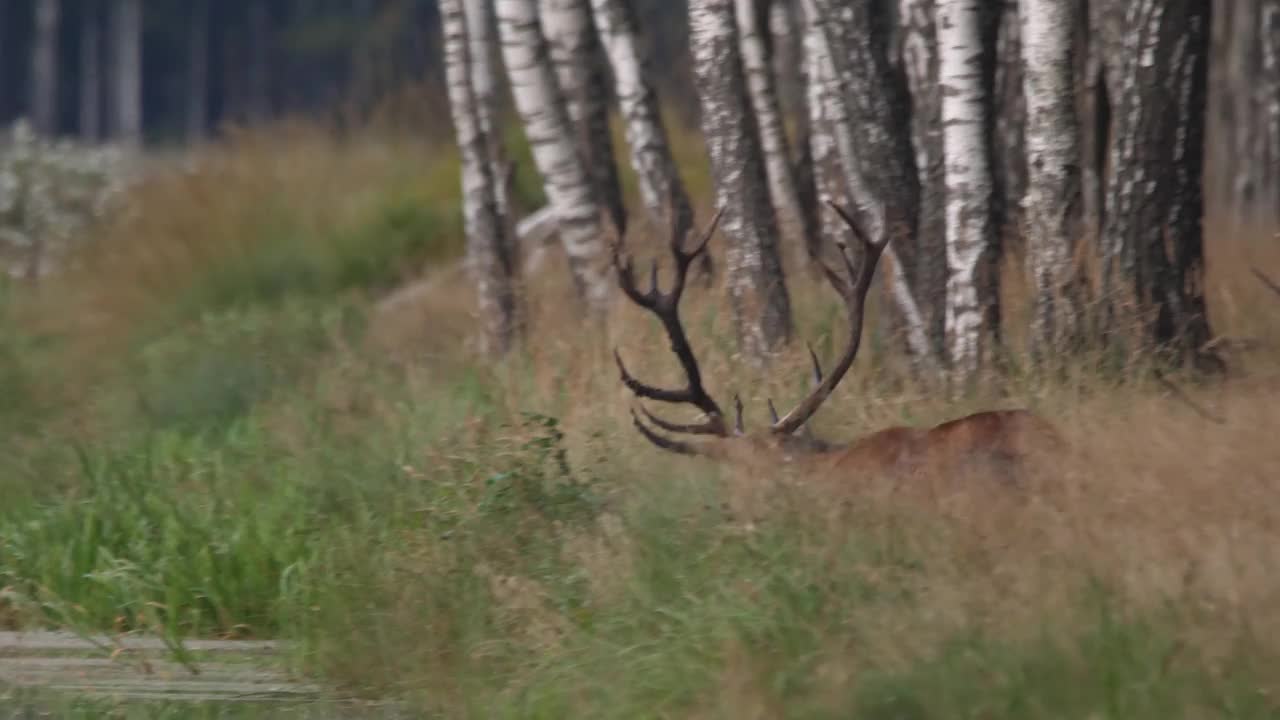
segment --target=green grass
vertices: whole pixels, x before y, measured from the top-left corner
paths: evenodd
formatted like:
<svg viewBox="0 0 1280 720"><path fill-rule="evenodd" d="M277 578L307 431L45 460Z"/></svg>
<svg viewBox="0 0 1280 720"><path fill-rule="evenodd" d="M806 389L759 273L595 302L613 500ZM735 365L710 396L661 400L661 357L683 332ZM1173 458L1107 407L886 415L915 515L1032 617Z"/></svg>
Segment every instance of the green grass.
<svg viewBox="0 0 1280 720"><path fill-rule="evenodd" d="M1275 637L1272 506L1251 493L1278 464L1262 437L1275 410L1253 391L1228 427L1216 428L1134 385L1109 383L1093 394L1020 380L1015 389L1109 451L1103 464L1061 469L1065 488L1013 510L982 496L970 506L893 500L869 478L845 479L868 493L838 501L775 489L787 468L741 471L656 456L633 436L611 362L572 322L573 312L548 302L534 322L539 342L502 362L480 362L463 347L466 281L441 281L426 304L391 319L375 310L377 297L425 265L450 263L460 251L455 160L451 152L363 150L302 143L276 158L250 142L204 177L145 187L137 199L147 211L103 232L126 242L123 263L88 268L71 292L30 297L74 318L101 309L106 317L86 339L114 339L87 358L79 337L11 302L0 303L0 495L0 625L150 631L174 641L193 636L273 637L296 641L288 662L349 693L406 700L426 717L1166 718L1171 717L1277 717ZM923 423L957 408L873 377L888 365L875 357L824 411L823 423L851 433L905 419ZM733 370L731 334L713 307L686 312L714 383ZM635 325L624 350L648 376L669 367L650 325ZM798 306L818 308L801 323L824 357L833 354L831 305L800 291ZM756 408L767 392L790 398L803 389L803 357L746 391ZM77 700L68 716L169 717L170 707L116 708ZM527 204L538 200L524 148L516 147L518 192ZM1237 534L1226 563L1218 533L1223 526ZM240 717L238 709L206 708L209 717ZM412 329L386 345L386 327Z"/></svg>

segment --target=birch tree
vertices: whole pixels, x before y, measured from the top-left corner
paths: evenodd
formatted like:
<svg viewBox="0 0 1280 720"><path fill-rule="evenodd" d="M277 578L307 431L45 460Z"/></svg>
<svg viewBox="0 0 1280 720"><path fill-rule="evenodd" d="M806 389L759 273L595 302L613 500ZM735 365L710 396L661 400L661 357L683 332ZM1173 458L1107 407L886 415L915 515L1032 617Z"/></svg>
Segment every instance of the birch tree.
<svg viewBox="0 0 1280 720"><path fill-rule="evenodd" d="M509 350L516 338L518 329L517 300L514 284L517 263L509 251L512 245L504 236L511 228L500 214L488 143L480 116L480 110L473 84L472 46L466 0L441 0L440 7L443 25L446 78L449 99L461 160L464 223L467 241L467 264L475 286L486 352L502 354Z"/></svg>
<svg viewBox="0 0 1280 720"><path fill-rule="evenodd" d="M540 20L549 45L552 63L555 68L562 99L567 106L570 122L575 126L578 148L601 202L619 229L625 229L626 218L610 130L608 105L610 86L606 72L608 64L603 54L588 0L540 0Z"/></svg>
<svg viewBox="0 0 1280 720"><path fill-rule="evenodd" d="M743 68L752 109L755 115L761 151L765 167L769 195L782 235L793 248L812 248L813 229L801 207L794 176L788 139L774 79L774 71L770 49L768 18L769 3L762 3L757 0L735 0L734 7Z"/></svg>
<svg viewBox="0 0 1280 720"><path fill-rule="evenodd" d="M1280 221L1280 36L1280 0L1215 0L1210 68L1209 132L1215 141L1211 149L1206 174L1212 184L1214 205L1222 210L1221 220L1233 228L1267 227Z"/></svg>
<svg viewBox="0 0 1280 720"><path fill-rule="evenodd" d="M1112 99L1114 135L1110 144L1105 221L1101 247L1104 301L1114 330L1134 327L1142 344L1168 351L1177 359L1205 361L1199 350L1210 337L1204 293L1202 169L1204 158L1206 84L1210 10L1203 0L1108 0L1100 19L1105 50L1106 76Z"/></svg>
<svg viewBox="0 0 1280 720"><path fill-rule="evenodd" d="M509 78L514 103L528 136L534 162L543 180L544 189L556 217L560 236L578 292L592 311L603 311L610 295L611 283L606 268L598 197L573 138L572 125L563 102L538 16L537 0L498 0L495 5L504 64Z"/></svg>
<svg viewBox="0 0 1280 720"><path fill-rule="evenodd" d="M756 118L748 98L734 13L734 0L691 0L689 7L695 83L700 101L702 126L709 152L717 205L725 211L721 226L728 241L726 257L726 280L740 348L752 361L760 362L789 340L792 322L789 296L785 285L777 240L778 232L770 206L765 168L758 141Z"/></svg>
<svg viewBox="0 0 1280 720"><path fill-rule="evenodd" d="M1079 128L1075 105L1073 41L1077 4L1056 0L1024 0L1021 7L1023 79L1026 108L1027 189L1025 223L1028 270L1033 283L1032 354L1041 359L1080 340L1082 315L1083 286L1073 263L1082 228Z"/></svg>
<svg viewBox="0 0 1280 720"><path fill-rule="evenodd" d="M636 175L640 198L655 227L671 226L681 238L693 227L693 215L690 200L673 158L657 95L650 77L651 69L645 47L640 41L635 13L630 0L592 0L593 17L612 71L631 162Z"/></svg>
<svg viewBox="0 0 1280 720"><path fill-rule="evenodd" d="M899 4L899 30L901 34L901 61L911 96L911 136L920 188L915 279L916 294L920 298L921 314L930 342L936 347L943 348L945 333L944 316L947 280L945 207L946 191L943 149L936 24L936 4L934 0L902 0Z"/></svg>
<svg viewBox="0 0 1280 720"><path fill-rule="evenodd" d="M32 123L36 131L47 136L55 134L57 128L58 70L59 49L58 38L61 10L59 0L37 0L34 7L34 26L31 68L31 93Z"/></svg>
<svg viewBox="0 0 1280 720"><path fill-rule="evenodd" d="M987 356L998 329L998 299L994 261L994 231L991 220L992 187L985 127L990 100L983 87L982 7L982 0L941 0L938 10L939 77L942 96L941 107L947 193L946 216L948 278L945 322L949 365L960 379L973 375Z"/></svg>
<svg viewBox="0 0 1280 720"><path fill-rule="evenodd" d="M498 214L509 226L513 220L508 181L512 168L507 155L498 121L497 89L499 81L497 67L497 42L494 31L495 18L492 0L463 0L467 23L468 57L475 108L475 115L485 141ZM515 251L516 237L512 229L502 235Z"/></svg>
<svg viewBox="0 0 1280 720"><path fill-rule="evenodd" d="M910 131L910 105L905 76L894 66L889 48L895 14L889 0L844 4L831 0L805 0L807 46L817 73L813 81L828 88L810 94L821 105L820 114L832 141L831 148L823 147L818 126L814 126L814 169L821 172L825 163L839 162L842 183L865 231L878 241L889 241L885 250L892 274L890 292L894 308L899 312L907 346L915 361L927 370L939 367L939 356L931 342L912 275L917 255L916 239L920 194ZM829 188L834 180L819 177L820 188ZM825 157L834 148L835 158Z"/></svg>

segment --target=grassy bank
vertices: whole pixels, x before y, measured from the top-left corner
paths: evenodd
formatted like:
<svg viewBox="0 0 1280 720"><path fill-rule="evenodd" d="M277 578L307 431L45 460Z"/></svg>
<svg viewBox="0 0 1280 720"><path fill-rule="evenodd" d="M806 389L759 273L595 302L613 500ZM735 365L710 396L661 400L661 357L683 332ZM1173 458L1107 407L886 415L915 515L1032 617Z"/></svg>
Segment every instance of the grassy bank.
<svg viewBox="0 0 1280 720"><path fill-rule="evenodd" d="M1055 379L1018 376L950 401L910 380L879 333L816 420L821 434L838 439L897 423L925 424L982 406L1030 405L1056 421L1073 447L1067 459L1041 470L1024 495L934 478L926 487L900 488L872 476L803 483L787 465L730 469L658 454L633 432L609 349L617 343L646 378L675 378L657 323L620 304L605 335L583 328L567 304L568 280L557 266L532 283L532 344L502 362L484 361L469 350L470 300L460 267L456 169L451 154L427 142L362 138L340 142L296 128L215 147L200 171L158 176L134 195L130 213L102 230L101 250L60 283L9 294L0 312L0 453L0 624L155 630L167 636L279 637L298 640L294 665L359 694L401 696L440 717L1275 717L1280 689L1280 508L1272 501L1280 471L1276 301L1247 274L1251 262L1280 264L1265 239L1211 238L1211 296L1218 333L1270 343L1236 362L1241 375L1215 387L1184 386L1216 423L1145 378L1139 360L1105 373L1083 361ZM737 363L720 291L690 290L684 314L715 395L742 392L752 423L762 423L766 396L785 404L805 389L804 358L798 350L765 375ZM840 309L826 290L792 274L802 334L829 356ZM390 290L425 269L426 283L405 303L383 304ZM694 155L696 138L681 138L682 154Z"/></svg>

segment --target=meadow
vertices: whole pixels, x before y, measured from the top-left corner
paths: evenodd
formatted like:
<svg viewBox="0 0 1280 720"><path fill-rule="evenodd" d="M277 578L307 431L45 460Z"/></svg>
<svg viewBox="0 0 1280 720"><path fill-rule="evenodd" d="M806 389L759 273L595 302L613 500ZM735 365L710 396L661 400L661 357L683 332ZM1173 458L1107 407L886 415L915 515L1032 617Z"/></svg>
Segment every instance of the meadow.
<svg viewBox="0 0 1280 720"><path fill-rule="evenodd" d="M1050 374L1020 368L958 394L911 375L884 328L872 327L859 362L814 420L824 437L848 438L893 424L928 424L983 407L1028 406L1056 422L1071 446L1066 458L1037 468L1027 493L935 478L909 489L873 476L808 483L785 464L730 468L659 453L633 431L611 352L620 345L634 370L660 382L678 377L658 326L649 316L619 301L605 328L582 323L558 262L528 280L529 341L501 362L477 356L471 299L463 266L456 156L445 140L381 133L334 137L313 128L290 126L243 133L202 151L195 170L158 172L135 190L72 270L37 287L3 287L0 313L0 626L153 632L167 638L258 637L293 640L289 666L357 696L403 698L426 717L617 718L1259 718L1280 716L1280 443L1280 301L1249 274L1254 266L1280 276L1280 249L1269 229L1245 233L1207 224L1211 319L1218 335L1236 340L1228 378L1207 381L1171 374L1183 397L1152 376L1142 351L1084 353ZM763 423L766 396L786 405L807 387L803 343L763 372L738 360L720 288L689 290L683 314L714 394L742 393L750 422ZM799 333L828 358L840 344L841 306L827 287L789 262ZM697 136L684 133L677 150L695 194L708 195ZM1009 317L1026 311L1015 257L1006 272ZM515 184L526 209L541 200L527 159ZM653 254L661 238L641 227L631 240L638 255Z"/></svg>

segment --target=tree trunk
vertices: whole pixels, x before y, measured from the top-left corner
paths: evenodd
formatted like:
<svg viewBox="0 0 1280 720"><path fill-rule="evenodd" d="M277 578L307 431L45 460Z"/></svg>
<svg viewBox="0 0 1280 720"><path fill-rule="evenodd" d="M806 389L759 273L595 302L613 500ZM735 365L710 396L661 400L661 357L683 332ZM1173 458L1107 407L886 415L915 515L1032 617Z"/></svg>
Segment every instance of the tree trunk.
<svg viewBox="0 0 1280 720"><path fill-rule="evenodd" d="M766 13L768 5L755 0L735 0L735 16L739 33L740 50L751 106L756 117L760 145L765 167L769 195L782 236L792 248L804 248L809 257L816 257L816 228L811 227L801 207L794 176L785 124L775 87Z"/></svg>
<svg viewBox="0 0 1280 720"><path fill-rule="evenodd" d="M189 10L187 31L188 39L187 55L188 59L186 97L186 135L188 143L196 143L204 138L208 122L209 64L209 9L208 0L193 0Z"/></svg>
<svg viewBox="0 0 1280 720"><path fill-rule="evenodd" d="M1259 27L1262 34L1262 71L1259 86L1262 99L1262 115L1264 122L1266 148L1259 159L1269 171L1264 179L1267 184L1271 201L1271 219L1273 224L1280 225L1280 0L1264 0Z"/></svg>
<svg viewBox="0 0 1280 720"><path fill-rule="evenodd" d="M1102 245L1103 296L1114 331L1132 322L1142 341L1181 359L1204 359L1198 351L1210 337L1205 303L1202 227L1203 198L1201 176L1204 158L1205 107L1210 11L1203 0L1110 0L1102 19L1108 82L1115 108L1105 226Z"/></svg>
<svg viewBox="0 0 1280 720"><path fill-rule="evenodd" d="M893 62L889 51L895 14L889 0L874 0L863 3L839 4L833 0L807 0L805 8L813 40L810 46L824 84L831 84L824 110L850 198L864 231L874 239L888 242L885 252L889 259L891 295L912 359L927 371L938 367L938 355L929 338L925 312L921 307L921 288L914 282L919 248L916 244L920 189L910 131L910 102L905 74ZM820 168L818 147L814 149L815 168Z"/></svg>
<svg viewBox="0 0 1280 720"><path fill-rule="evenodd" d="M1074 260L1082 229L1079 129L1075 105L1073 34L1077 19L1074 14L1077 5L1059 0L1024 0L1021 8L1023 76L1026 109L1027 189L1025 223L1028 269L1033 282L1032 355L1044 361L1057 352L1072 348L1080 341L1083 306L1083 285Z"/></svg>
<svg viewBox="0 0 1280 720"><path fill-rule="evenodd" d="M251 0L248 9L248 34L249 56L247 63L247 110L250 122L259 123L266 121L271 115L271 41L272 34L270 10L267 0Z"/></svg>
<svg viewBox="0 0 1280 720"><path fill-rule="evenodd" d="M1209 134L1211 143L1206 174L1211 191L1208 199L1231 230L1268 227L1280 221L1280 127L1280 62L1277 56L1280 28L1280 0L1216 0L1210 66Z"/></svg>
<svg viewBox="0 0 1280 720"><path fill-rule="evenodd" d="M608 105L610 88L606 72L608 63L603 54L588 0L540 0L542 28L548 42L562 97L567 106L570 121L575 126L577 145L600 202L607 208L616 227L625 231L626 216L610 130Z"/></svg>
<svg viewBox="0 0 1280 720"><path fill-rule="evenodd" d="M1092 32L1097 26L1098 5L1109 0L1073 0L1076 20L1073 36L1076 83L1076 104L1080 120L1080 148L1082 163L1081 179L1083 222L1083 240L1091 247L1100 247L1105 215L1105 189L1106 161L1110 138L1111 112L1102 57L1105 52L1100 35Z"/></svg>
<svg viewBox="0 0 1280 720"><path fill-rule="evenodd" d="M790 304L778 248L778 233L769 202L766 170L759 145L756 118L749 101L734 19L734 0L692 0L689 6L695 82L700 102L702 125L708 148L718 204L725 212L721 226L728 243L726 258L726 277L740 348L752 362L760 362L789 340L792 322Z"/></svg>
<svg viewBox="0 0 1280 720"><path fill-rule="evenodd" d="M496 7L503 59L510 80L514 104L525 126L535 164L543 178L545 192L556 214L561 238L578 291L593 311L603 311L611 293L611 276L607 271L600 216L601 207L595 187L574 142L571 123L561 98L556 77L538 19L537 0L498 0Z"/></svg>
<svg viewBox="0 0 1280 720"><path fill-rule="evenodd" d="M670 227L679 237L684 237L693 226L693 213L688 195L672 156L657 94L651 80L651 69L646 47L641 41L631 0L592 0L594 20L612 70L632 166L636 175L640 197L653 224L660 228ZM704 253L701 269L710 275L709 254Z"/></svg>
<svg viewBox="0 0 1280 720"><path fill-rule="evenodd" d="M61 10L59 0L37 0L34 9L34 40L32 46L31 81L32 124L37 133L51 137L57 133L58 95L58 67L59 51L58 40Z"/></svg>
<svg viewBox="0 0 1280 720"><path fill-rule="evenodd" d="M84 0L81 7L79 49L80 76L79 80L78 123L80 136L87 143L97 143L102 136L102 14L98 0Z"/></svg>
<svg viewBox="0 0 1280 720"><path fill-rule="evenodd" d="M992 262L997 263L1008 253L1025 253L1023 233L1024 217L1022 203L1027 191L1026 111L1022 70L1020 7L1016 0L1002 0L984 9L984 33L983 47L992 50L986 54L988 85L991 101L991 113L987 120L987 145L992 175L992 218L995 240Z"/></svg>
<svg viewBox="0 0 1280 720"><path fill-rule="evenodd" d="M509 195L512 165L506 153L498 110L498 52L494 28L495 16L491 0L464 0L469 42L469 63L477 120L486 145L498 214L509 227L503 236L511 245L512 254L517 250L513 223L514 213Z"/></svg>
<svg viewBox="0 0 1280 720"><path fill-rule="evenodd" d="M467 242L467 262L476 290L486 352L497 355L505 354L516 340L519 326L515 282L516 264L509 250L513 245L504 235L511 227L500 214L497 199L497 181L493 175L489 140L485 136L476 92L473 85L472 36L473 18L485 25L485 15L475 18L468 16L466 0L440 0L444 37L444 47L448 92L461 160L464 217Z"/></svg>
<svg viewBox="0 0 1280 720"><path fill-rule="evenodd" d="M141 0L115 0L111 6L112 15L113 115L113 133L119 141L128 146L139 146L142 139L142 63L142 18Z"/></svg>
<svg viewBox="0 0 1280 720"><path fill-rule="evenodd" d="M992 187L986 129L990 99L983 84L982 3L978 0L941 0L938 17L939 75L942 97L941 106L947 191L946 211L948 280L947 284L946 329L949 364L959 380L971 377L991 355L998 330L993 320L998 306L994 260L995 235L991 220Z"/></svg>
<svg viewBox="0 0 1280 720"><path fill-rule="evenodd" d="M902 0L899 5L902 63L912 98L911 133L920 188L919 215L917 234L917 260L913 282L920 300L921 312L930 342L937 348L944 347L946 292L947 281L945 208L946 192L941 115L941 96L939 85L935 0Z"/></svg>

